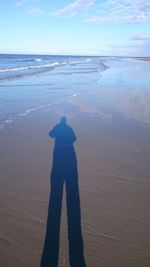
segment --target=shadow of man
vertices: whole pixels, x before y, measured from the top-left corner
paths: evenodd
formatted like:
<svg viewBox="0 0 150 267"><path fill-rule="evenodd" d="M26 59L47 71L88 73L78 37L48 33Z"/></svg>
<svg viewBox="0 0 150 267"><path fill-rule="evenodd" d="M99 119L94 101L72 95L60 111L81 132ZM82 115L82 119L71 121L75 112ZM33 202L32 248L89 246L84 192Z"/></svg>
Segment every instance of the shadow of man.
<svg viewBox="0 0 150 267"><path fill-rule="evenodd" d="M84 267L86 266L84 258L83 249L83 243L81 227L81 219L80 202L78 180L77 162L76 155L73 144L76 140L76 137L71 127L68 125L65 117L62 117L59 124L56 125L49 133L50 137L55 138L55 145L53 155L53 162L51 174L51 188L47 223L47 227L44 247L42 256L41 261L41 267L58 267L59 245L60 224L61 216L62 201L63 191L63 187L65 183L66 189L67 215L68 229L69 249L69 253L70 267Z"/></svg>

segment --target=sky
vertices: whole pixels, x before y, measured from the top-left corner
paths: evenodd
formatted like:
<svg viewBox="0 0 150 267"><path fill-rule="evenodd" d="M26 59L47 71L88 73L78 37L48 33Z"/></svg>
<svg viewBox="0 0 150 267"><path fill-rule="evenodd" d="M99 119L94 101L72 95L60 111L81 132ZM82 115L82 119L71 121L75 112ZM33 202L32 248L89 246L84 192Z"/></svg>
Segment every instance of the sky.
<svg viewBox="0 0 150 267"><path fill-rule="evenodd" d="M95 55L138 56L150 56L150 0L60 0L9 0L0 2L0 53L12 53L35 54L82 55Z"/></svg>

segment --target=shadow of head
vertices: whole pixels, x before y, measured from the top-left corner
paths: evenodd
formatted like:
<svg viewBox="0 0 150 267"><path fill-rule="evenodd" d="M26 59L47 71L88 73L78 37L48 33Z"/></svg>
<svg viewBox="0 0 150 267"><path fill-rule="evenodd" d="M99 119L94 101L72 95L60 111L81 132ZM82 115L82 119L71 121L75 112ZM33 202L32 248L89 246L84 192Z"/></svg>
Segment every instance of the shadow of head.
<svg viewBox="0 0 150 267"><path fill-rule="evenodd" d="M65 124L67 124L67 119L65 116L61 117L60 122L60 123Z"/></svg>
<svg viewBox="0 0 150 267"><path fill-rule="evenodd" d="M76 137L72 129L67 123L67 118L65 117L61 117L60 122L50 131L49 136L53 138L55 138L55 144L58 145L71 145L76 141Z"/></svg>

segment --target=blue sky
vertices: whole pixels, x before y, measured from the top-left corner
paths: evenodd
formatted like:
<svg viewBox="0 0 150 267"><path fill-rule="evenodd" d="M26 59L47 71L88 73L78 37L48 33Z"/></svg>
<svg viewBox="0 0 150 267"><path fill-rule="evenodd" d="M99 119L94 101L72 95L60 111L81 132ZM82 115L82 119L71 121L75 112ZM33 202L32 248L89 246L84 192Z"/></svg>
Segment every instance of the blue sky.
<svg viewBox="0 0 150 267"><path fill-rule="evenodd" d="M46 54L62 54L85 55L108 55L143 56L150 56L150 0L60 0L9 0L1 2L0 6L0 53L23 53Z"/></svg>

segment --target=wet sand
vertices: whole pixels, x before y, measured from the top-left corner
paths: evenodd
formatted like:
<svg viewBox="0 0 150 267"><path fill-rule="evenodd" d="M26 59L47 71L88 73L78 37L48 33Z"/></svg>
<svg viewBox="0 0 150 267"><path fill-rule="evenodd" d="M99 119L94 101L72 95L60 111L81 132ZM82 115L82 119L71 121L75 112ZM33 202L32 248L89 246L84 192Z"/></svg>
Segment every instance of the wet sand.
<svg viewBox="0 0 150 267"><path fill-rule="evenodd" d="M90 112L82 111L79 105L67 102L52 107L41 112L34 113L29 116L18 119L14 127L8 125L0 134L1 159L0 164L1 173L0 184L0 203L1 208L0 233L0 265L10 267L25 266L39 266L43 248L46 228L49 195L50 191L50 172L52 165L54 142L48 135L49 130L53 128L59 121L61 116L66 116L69 124L75 132L77 139L74 145L77 157L81 206L82 232L84 245L84 255L87 267L115 267L148 267L150 262L150 240L149 236L150 218L150 211L149 207L150 199L150 182L149 178L150 170L149 160L150 156L150 125L136 121L117 118L113 120L106 120ZM64 197L63 204L60 240L59 266L69 266L69 257L67 237L67 227L65 197ZM82 102L80 97L76 102Z"/></svg>

